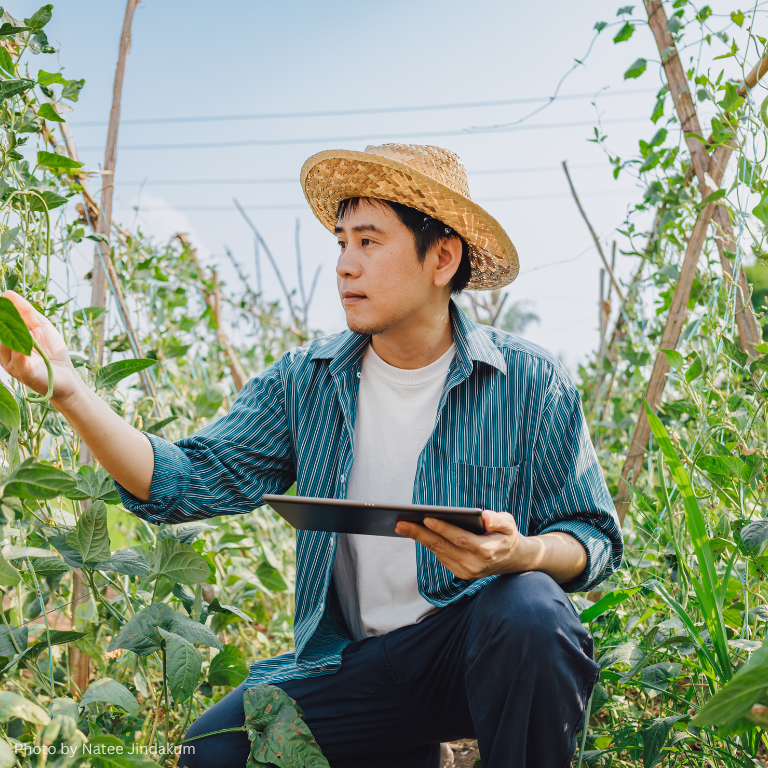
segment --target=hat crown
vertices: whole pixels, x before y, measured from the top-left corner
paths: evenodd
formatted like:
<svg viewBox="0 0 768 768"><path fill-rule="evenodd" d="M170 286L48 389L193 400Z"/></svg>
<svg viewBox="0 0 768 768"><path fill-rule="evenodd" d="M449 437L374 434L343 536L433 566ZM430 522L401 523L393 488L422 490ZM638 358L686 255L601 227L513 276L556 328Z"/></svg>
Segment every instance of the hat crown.
<svg viewBox="0 0 768 768"><path fill-rule="evenodd" d="M378 146L370 145L365 148L365 152L381 157L386 157L404 164L440 183L467 198L471 200L466 171L458 155L449 150L431 145L419 145L388 143Z"/></svg>

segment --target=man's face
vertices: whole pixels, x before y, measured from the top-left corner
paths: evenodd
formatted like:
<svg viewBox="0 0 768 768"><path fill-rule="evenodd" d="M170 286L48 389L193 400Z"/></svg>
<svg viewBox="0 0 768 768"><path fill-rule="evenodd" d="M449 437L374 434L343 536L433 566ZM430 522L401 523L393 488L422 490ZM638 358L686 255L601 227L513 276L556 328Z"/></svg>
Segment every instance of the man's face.
<svg viewBox="0 0 768 768"><path fill-rule="evenodd" d="M338 287L348 326L354 332L371 335L382 333L407 320L435 299L436 293L446 293L445 286L435 285L436 269L439 261L438 248L432 249L423 263L419 263L413 235L390 208L374 200L363 200L356 209L348 212L335 228L341 251L336 269Z"/></svg>

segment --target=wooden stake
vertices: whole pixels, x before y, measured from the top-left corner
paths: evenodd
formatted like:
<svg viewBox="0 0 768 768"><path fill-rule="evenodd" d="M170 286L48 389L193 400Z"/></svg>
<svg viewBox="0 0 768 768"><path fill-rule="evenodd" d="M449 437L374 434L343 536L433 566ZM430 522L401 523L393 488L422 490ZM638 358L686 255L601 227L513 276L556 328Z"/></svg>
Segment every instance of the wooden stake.
<svg viewBox="0 0 768 768"><path fill-rule="evenodd" d="M715 212L722 207L710 202L700 213L688 242L680 277L676 286L660 346L645 393L645 398L653 410L659 407L669 368L663 349L675 349L687 315L687 305L700 254L705 241L708 226L714 216L725 236L717 239L721 262L725 273L732 277L732 268L725 252L727 245L733 242L727 211L723 208L723 215ZM667 19L661 0L646 0L645 5L651 28L661 55L670 90L684 133L701 136L701 129L683 68L673 39L667 30ZM622 479L615 501L616 510L621 523L624 519L629 503L629 482L636 483L651 433L644 406L639 412L629 449L621 474ZM734 145L718 147L711 159L702 143L692 135L687 135L686 140L692 159L692 166L698 180L702 198L710 193L706 173L719 187ZM761 336L754 314L742 303L750 296L742 265L738 279L736 318L742 344L754 355L754 345ZM768 68L763 58L747 77L742 88L753 87Z"/></svg>
<svg viewBox="0 0 768 768"><path fill-rule="evenodd" d="M102 177L101 214L96 221L97 231L109 238L110 234L112 206L114 187L114 175L117 153L117 141L121 108L121 98L127 59L130 48L132 19L139 0L127 0L125 15L120 40L118 57L113 88L113 95L103 169L106 173ZM94 258L91 305L102 307L106 305L107 285L107 277L100 258ZM97 324L96 361L101 366L103 359L104 341L104 319ZM107 272L112 272L104 259ZM116 279L110 274L114 285ZM105 248L101 248L102 256Z"/></svg>
<svg viewBox="0 0 768 768"><path fill-rule="evenodd" d="M84 184L83 189L86 215L93 230L109 238L110 234L112 199L114 186L114 173L121 98L127 56L130 45L130 32L133 15L139 0L128 0L120 42L105 156L104 171L110 172L102 176L102 207L98 206ZM100 241L96 247L92 276L91 306L106 306L107 274L109 275L126 328L134 343L138 356L143 356L137 334L133 329L128 310L112 260L108 243ZM82 695L88 686L91 671L90 657L71 645L69 649L70 669L74 683ZM103 360L105 321L97 323L94 355L95 360L100 366ZM75 568L72 578L73 599L88 593L88 589L81 572ZM76 148L66 123L60 123L67 150L72 159L77 160ZM154 401L157 410L157 398L153 383L147 371L143 371L141 377L146 392ZM87 445L81 444L81 461L85 464L93 464L94 460ZM81 185L85 181L84 176L80 179Z"/></svg>

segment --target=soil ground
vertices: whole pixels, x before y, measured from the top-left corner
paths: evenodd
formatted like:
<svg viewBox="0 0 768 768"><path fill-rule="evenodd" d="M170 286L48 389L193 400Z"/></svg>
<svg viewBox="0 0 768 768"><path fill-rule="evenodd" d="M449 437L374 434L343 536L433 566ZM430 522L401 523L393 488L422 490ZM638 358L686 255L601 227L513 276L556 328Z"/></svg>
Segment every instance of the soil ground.
<svg viewBox="0 0 768 768"><path fill-rule="evenodd" d="M472 739L466 739L448 743L454 753L454 768L474 768L475 761L479 759L479 751L477 747L476 740Z"/></svg>

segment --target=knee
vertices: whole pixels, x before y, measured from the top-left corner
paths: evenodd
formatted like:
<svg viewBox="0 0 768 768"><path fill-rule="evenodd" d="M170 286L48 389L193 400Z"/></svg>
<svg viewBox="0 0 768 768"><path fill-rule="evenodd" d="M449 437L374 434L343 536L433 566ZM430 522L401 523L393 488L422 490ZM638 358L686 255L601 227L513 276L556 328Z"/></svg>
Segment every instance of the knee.
<svg viewBox="0 0 768 768"><path fill-rule="evenodd" d="M524 640L526 645L541 651L563 642L565 637L580 646L589 635L580 623L568 597L552 578L542 572L532 571L523 573L500 576L483 590L483 612L487 619L495 623L501 633L510 641L516 637Z"/></svg>

